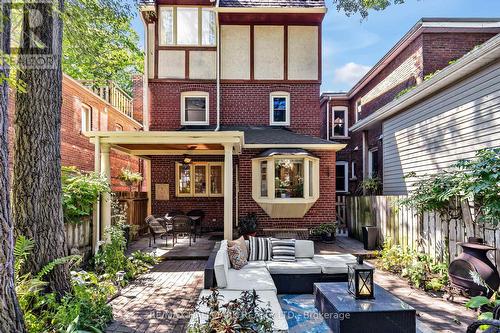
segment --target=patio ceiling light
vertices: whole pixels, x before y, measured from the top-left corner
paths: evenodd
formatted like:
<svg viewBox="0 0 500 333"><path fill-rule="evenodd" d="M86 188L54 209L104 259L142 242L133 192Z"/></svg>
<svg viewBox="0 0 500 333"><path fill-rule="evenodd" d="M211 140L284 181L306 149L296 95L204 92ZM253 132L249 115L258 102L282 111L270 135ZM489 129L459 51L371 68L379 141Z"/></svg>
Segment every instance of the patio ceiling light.
<svg viewBox="0 0 500 333"><path fill-rule="evenodd" d="M192 158L188 157L185 153L185 155L183 155L183 163L186 164L190 164L192 162Z"/></svg>

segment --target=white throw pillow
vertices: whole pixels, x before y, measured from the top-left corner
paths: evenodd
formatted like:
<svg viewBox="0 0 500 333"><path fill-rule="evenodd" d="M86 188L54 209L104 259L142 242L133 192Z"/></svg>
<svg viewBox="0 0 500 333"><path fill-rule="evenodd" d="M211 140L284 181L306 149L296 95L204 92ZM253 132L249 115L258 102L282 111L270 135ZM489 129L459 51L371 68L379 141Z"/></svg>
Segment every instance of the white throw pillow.
<svg viewBox="0 0 500 333"><path fill-rule="evenodd" d="M227 241L223 240L217 253L214 263L214 271L218 287L223 288L227 287L227 278L229 267L229 260L227 246Z"/></svg>

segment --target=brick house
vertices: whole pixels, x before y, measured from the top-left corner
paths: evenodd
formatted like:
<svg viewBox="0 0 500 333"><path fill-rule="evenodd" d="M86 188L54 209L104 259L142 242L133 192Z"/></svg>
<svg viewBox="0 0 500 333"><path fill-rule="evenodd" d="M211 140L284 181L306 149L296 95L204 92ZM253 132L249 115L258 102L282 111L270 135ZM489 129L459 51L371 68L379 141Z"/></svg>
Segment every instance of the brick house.
<svg viewBox="0 0 500 333"><path fill-rule="evenodd" d="M68 75L63 75L62 88L61 131L61 162L63 166L74 166L85 171L93 171L95 166L93 144L82 134L87 131L142 131L142 124L131 117L131 110L126 112L113 105ZM110 164L112 187L113 191L129 191L117 178L122 168L129 168L136 172L143 172L142 162L139 158L117 151L112 151L110 158ZM11 122L8 129L9 135L10 168L12 171L14 132L13 126L15 109L15 97L11 94L8 111Z"/></svg>
<svg viewBox="0 0 500 333"><path fill-rule="evenodd" d="M322 117L325 121L320 137L347 144L346 148L337 153L336 178L336 189L338 194L361 194L360 184L363 179L376 178L383 182L383 143L382 120L370 121L370 126L359 127L355 124L373 114L397 98L399 93L407 88L419 85L435 73L461 57L479 45L490 39L500 32L500 19L428 19L424 18L415 24L411 30L349 91L344 93L322 93L321 98Z"/></svg>
<svg viewBox="0 0 500 333"><path fill-rule="evenodd" d="M171 0L143 1L140 7L146 33L145 75L142 83L144 132L94 132L88 134L95 144L96 155L103 158L104 174L108 174L106 156L98 152L117 149L145 159L149 183L150 213L161 216L173 210L202 209L206 214L203 230L224 230L225 239L231 239L240 218L250 213L258 214L258 229L303 229L335 220L335 153L345 145L320 138L323 120L320 110L321 58L321 26L326 10L323 0L292 1L288 0L253 1L229 0L194 0L182 2ZM141 83L137 80L135 87L140 90ZM109 207L102 207L105 216Z"/></svg>

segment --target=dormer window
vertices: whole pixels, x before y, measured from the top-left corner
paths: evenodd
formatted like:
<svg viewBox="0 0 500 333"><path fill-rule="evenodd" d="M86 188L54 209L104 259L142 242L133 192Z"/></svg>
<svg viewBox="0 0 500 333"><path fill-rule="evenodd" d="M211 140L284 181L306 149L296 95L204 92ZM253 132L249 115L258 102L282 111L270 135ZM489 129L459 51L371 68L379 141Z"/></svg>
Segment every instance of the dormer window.
<svg viewBox="0 0 500 333"><path fill-rule="evenodd" d="M290 126L290 97L289 93L285 92L273 92L270 96L270 125L285 126Z"/></svg>
<svg viewBox="0 0 500 333"><path fill-rule="evenodd" d="M159 38L159 46L215 46L215 14L211 8L193 7L183 7L175 6L171 7L161 6L160 11Z"/></svg>
<svg viewBox="0 0 500 333"><path fill-rule="evenodd" d="M181 125L209 125L209 98L208 93L204 92L186 92L181 94Z"/></svg>

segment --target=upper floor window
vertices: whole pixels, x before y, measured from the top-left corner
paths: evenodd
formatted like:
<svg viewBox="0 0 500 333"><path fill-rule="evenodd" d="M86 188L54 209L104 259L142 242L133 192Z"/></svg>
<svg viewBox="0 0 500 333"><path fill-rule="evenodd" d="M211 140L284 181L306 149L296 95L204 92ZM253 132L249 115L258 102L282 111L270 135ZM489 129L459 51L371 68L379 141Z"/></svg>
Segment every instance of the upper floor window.
<svg viewBox="0 0 500 333"><path fill-rule="evenodd" d="M208 93L204 92L186 92L181 94L181 125L209 125L209 98Z"/></svg>
<svg viewBox="0 0 500 333"><path fill-rule="evenodd" d="M335 107L333 110L333 121L332 136L337 137L347 137L348 135L348 111L347 107Z"/></svg>
<svg viewBox="0 0 500 333"><path fill-rule="evenodd" d="M162 6L160 9L160 18L159 45L165 46L215 46L215 14L211 8L191 7L168 7Z"/></svg>
<svg viewBox="0 0 500 333"><path fill-rule="evenodd" d="M83 132L87 132L92 131L92 110L90 106L83 104L82 103L81 110L81 131Z"/></svg>
<svg viewBox="0 0 500 333"><path fill-rule="evenodd" d="M270 125L283 125L287 126L290 125L290 94L286 92L273 92L270 96Z"/></svg>
<svg viewBox="0 0 500 333"><path fill-rule="evenodd" d="M359 99L356 101L355 112L355 121L356 123L359 119L359 116L362 110L362 104L361 99Z"/></svg>

